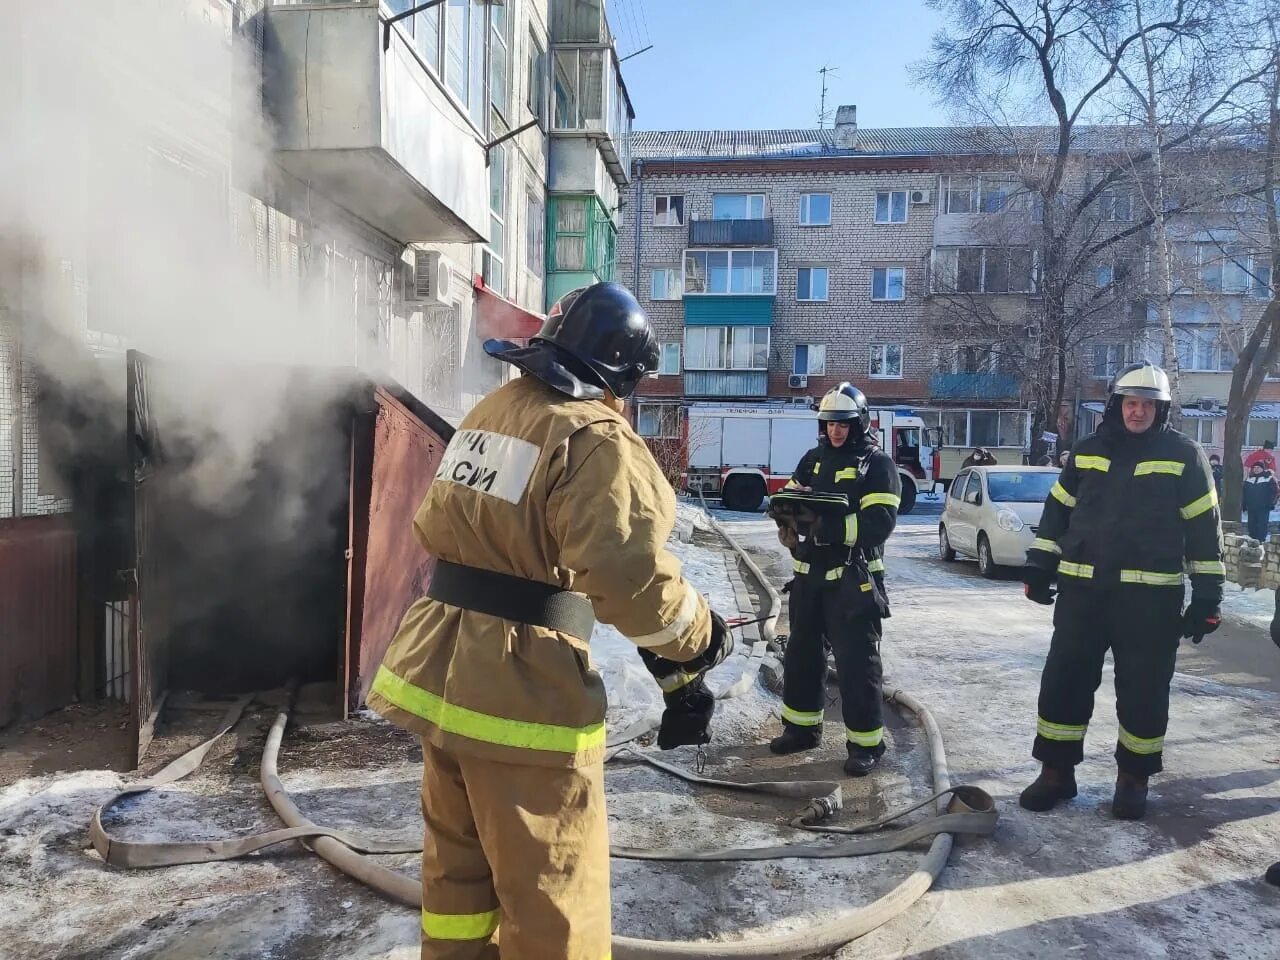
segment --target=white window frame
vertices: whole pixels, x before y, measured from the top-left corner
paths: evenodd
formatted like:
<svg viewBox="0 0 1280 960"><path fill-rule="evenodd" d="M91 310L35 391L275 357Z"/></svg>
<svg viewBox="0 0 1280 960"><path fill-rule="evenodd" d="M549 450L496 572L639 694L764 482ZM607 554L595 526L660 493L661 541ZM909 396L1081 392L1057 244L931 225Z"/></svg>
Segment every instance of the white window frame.
<svg viewBox="0 0 1280 960"><path fill-rule="evenodd" d="M529 34L529 49L527 61L527 75L526 106L532 116L539 120L539 128L545 132L549 127L549 61L547 51L547 42L531 28Z"/></svg>
<svg viewBox="0 0 1280 960"><path fill-rule="evenodd" d="M762 220L768 217L768 207L766 193L760 192L725 191L712 194L712 220ZM715 212L715 205L717 200L731 197L741 197L746 199L746 217L716 217ZM759 215L755 217L753 207L757 206L754 201L758 201Z"/></svg>
<svg viewBox="0 0 1280 960"><path fill-rule="evenodd" d="M875 224L906 224L909 219L909 203L908 190L894 190L892 191L878 191L875 196L874 219ZM903 214L901 219L893 219L894 206L893 201L896 196L902 196L902 210ZM881 198L885 198L887 218L883 220L880 215L880 204Z"/></svg>
<svg viewBox="0 0 1280 960"><path fill-rule="evenodd" d="M656 267L651 269L650 299L654 301L677 301L681 299L682 293L681 285L682 279L680 268L672 267ZM658 295L657 282L660 275L664 277L662 295Z"/></svg>
<svg viewBox="0 0 1280 960"><path fill-rule="evenodd" d="M828 302L830 295L830 268L826 266L816 265L810 266L798 267L796 271L796 302ZM823 296L819 297L813 296L814 289L813 278L814 271L821 271L823 278L822 284L823 288ZM801 297L801 275L807 272L809 276L808 281L810 295L806 297Z"/></svg>
<svg viewBox="0 0 1280 960"><path fill-rule="evenodd" d="M793 345L793 356L792 371L793 375L812 376L824 376L826 372L826 343L804 343ZM806 369L802 370L798 369L800 348L805 348L806 362ZM816 354L820 358L818 363L813 362Z"/></svg>
<svg viewBox="0 0 1280 960"><path fill-rule="evenodd" d="M690 248L685 250L682 260L682 292L684 296L710 296L777 295L777 250L773 248ZM736 257L751 255L753 260L761 254L768 255L771 262L763 268L762 276L763 284L760 290L735 290L731 287L733 276L733 262ZM721 254L726 254L727 275L731 288L723 291L711 291L707 289L710 282L709 272L700 278L696 276L691 280L689 267L692 260L696 262L698 255ZM703 289L697 289L700 284Z"/></svg>
<svg viewBox="0 0 1280 960"><path fill-rule="evenodd" d="M799 204L799 225L805 227L819 227L830 226L832 222L833 196L830 192L805 192L800 195ZM813 197L825 197L827 205L826 220L813 220L812 202Z"/></svg>
<svg viewBox="0 0 1280 960"><path fill-rule="evenodd" d="M652 223L653 227L681 227L685 225L684 194L659 194L654 196ZM660 202L665 202L666 209L659 213ZM676 205L671 202L678 199L678 213L676 213Z"/></svg>
<svg viewBox="0 0 1280 960"><path fill-rule="evenodd" d="M902 379L904 375L905 357L901 343L882 342L871 344L869 348L868 371L869 379L890 380ZM873 371L878 357L880 364L882 372L889 367L889 351L895 348L897 352L897 373L885 372L877 373Z"/></svg>
<svg viewBox="0 0 1280 960"><path fill-rule="evenodd" d="M1114 341L1104 342L1098 341L1093 344L1093 355L1091 363L1091 377L1096 380L1109 382L1129 361L1132 351L1129 343L1121 341ZM1101 374L1099 370L1099 350L1106 350L1107 354Z"/></svg>
<svg viewBox="0 0 1280 960"><path fill-rule="evenodd" d="M762 325L689 325L685 326L684 354L684 370L768 370L768 363L770 344L770 328ZM719 358L722 362L718 365L703 364L695 366L691 358L696 357L696 353L689 349L690 339L700 335L703 339L702 354L705 359L705 343L707 336L713 331L724 333L716 337L717 344L723 344L723 356ZM742 335L742 331L751 331L752 349L751 363L746 366L735 365L734 356L735 339ZM758 340L760 331L763 333L763 362L757 363Z"/></svg>
<svg viewBox="0 0 1280 960"><path fill-rule="evenodd" d="M1009 175L992 174L966 175L944 175L939 180L941 212L950 215L987 215L1009 211L1023 190L1022 184L1016 178ZM959 184L968 181L969 210L955 211L951 210L952 192L960 192ZM1004 187L1000 192L1004 198L999 210L987 210L988 189L987 185Z"/></svg>
<svg viewBox="0 0 1280 960"><path fill-rule="evenodd" d="M1262 447L1263 442L1270 440L1276 441L1280 439L1277 435L1280 430L1277 421L1250 417L1247 421L1244 447L1257 449ZM1259 423L1271 424L1273 429L1261 437L1255 437L1253 426L1254 422Z"/></svg>
<svg viewBox="0 0 1280 960"><path fill-rule="evenodd" d="M932 252L932 288L935 293L952 294L1020 296L1033 295L1038 292L1040 273L1039 251L1033 248L986 246L945 246L935 247ZM1014 250L1026 251L1030 254L1029 289L1021 290L987 291L987 263L991 251L1009 252ZM962 250L981 250L979 266L979 281L978 290L959 290L959 257Z"/></svg>
<svg viewBox="0 0 1280 960"><path fill-rule="evenodd" d="M507 224L509 220L508 211L510 190L507 174L511 157L504 144L494 148L491 154L491 172L494 166L500 165L498 181L501 185L500 208L495 210L492 203L493 172L490 173L490 199L491 239L484 247L484 257L496 261L500 272L499 283L490 284L490 270L486 262L483 271L485 282L501 295L505 296L508 283L508 272L506 268ZM495 225L500 229L501 239L497 247L491 243Z"/></svg>
<svg viewBox="0 0 1280 960"><path fill-rule="evenodd" d="M681 371L681 361L683 346L681 342L662 342L660 346L660 355L658 375L663 376L679 375ZM674 356L674 363L670 362Z"/></svg>
<svg viewBox="0 0 1280 960"><path fill-rule="evenodd" d="M1174 326L1175 345L1178 350L1180 371L1190 373L1229 373L1235 365L1235 355L1224 335L1224 329L1219 325L1178 324ZM1184 342L1192 340L1188 362L1184 362ZM1202 363L1203 359L1212 356L1212 361L1207 365ZM1225 361L1225 357L1230 357L1230 362Z"/></svg>
<svg viewBox="0 0 1280 960"><path fill-rule="evenodd" d="M529 186L526 190L526 267L536 276L541 277L545 274L546 260L545 233L546 229L546 208L545 201L536 188Z"/></svg>
<svg viewBox="0 0 1280 960"><path fill-rule="evenodd" d="M1214 445L1214 435L1213 426L1216 419L1201 417L1184 417L1182 421L1183 431L1193 440L1207 447ZM1204 436L1206 432L1208 436Z"/></svg>
<svg viewBox="0 0 1280 960"><path fill-rule="evenodd" d="M871 301L876 302L904 302L906 298L906 266L893 266L873 267L871 273ZM901 275L900 289L902 294L900 297L892 297L888 296L890 288L890 271L898 271ZM885 296L875 297L875 287L876 273L884 272L885 278Z"/></svg>
<svg viewBox="0 0 1280 960"><path fill-rule="evenodd" d="M649 439L682 439L682 405L678 403L662 402L646 402L637 405L636 422L636 431L639 436ZM643 419L646 415L656 418L657 431L646 430L647 425Z"/></svg>
<svg viewBox="0 0 1280 960"><path fill-rule="evenodd" d="M1121 187L1114 187L1103 191L1098 198L1100 218L1103 222L1131 222L1133 218L1133 194L1129 189Z"/></svg>

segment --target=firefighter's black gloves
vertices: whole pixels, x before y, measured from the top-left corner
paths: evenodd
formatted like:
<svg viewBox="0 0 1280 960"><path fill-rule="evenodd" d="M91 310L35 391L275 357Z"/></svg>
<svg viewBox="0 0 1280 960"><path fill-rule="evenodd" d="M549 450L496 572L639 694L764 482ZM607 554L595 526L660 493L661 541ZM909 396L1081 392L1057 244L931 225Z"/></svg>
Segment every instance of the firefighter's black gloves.
<svg viewBox="0 0 1280 960"><path fill-rule="evenodd" d="M714 697L707 688L703 678L699 677L673 692L664 694L665 707L658 733L657 742L660 749L666 750L685 745L701 745L711 741L710 724L714 709Z"/></svg>
<svg viewBox="0 0 1280 960"><path fill-rule="evenodd" d="M1034 602L1043 605L1052 605L1057 592L1053 586L1054 576L1051 572L1036 566L1028 565L1023 567L1022 576L1025 596Z"/></svg>
<svg viewBox="0 0 1280 960"><path fill-rule="evenodd" d="M1192 598L1183 615L1181 636L1191 638L1196 645L1206 636L1216 631L1221 623L1220 601L1213 599L1197 598L1193 592Z"/></svg>

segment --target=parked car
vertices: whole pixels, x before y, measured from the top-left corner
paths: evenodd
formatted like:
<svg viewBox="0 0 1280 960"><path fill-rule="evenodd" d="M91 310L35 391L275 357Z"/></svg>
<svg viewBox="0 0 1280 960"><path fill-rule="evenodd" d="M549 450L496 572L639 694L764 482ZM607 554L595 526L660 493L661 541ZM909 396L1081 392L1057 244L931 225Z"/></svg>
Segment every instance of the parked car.
<svg viewBox="0 0 1280 960"><path fill-rule="evenodd" d="M1045 499L1060 473L1057 467L1007 466L975 466L960 472L951 485L939 526L939 553L944 560L953 561L959 553L977 558L982 575L989 578L996 576L1001 566L1023 566L1026 553L1036 535Z"/></svg>

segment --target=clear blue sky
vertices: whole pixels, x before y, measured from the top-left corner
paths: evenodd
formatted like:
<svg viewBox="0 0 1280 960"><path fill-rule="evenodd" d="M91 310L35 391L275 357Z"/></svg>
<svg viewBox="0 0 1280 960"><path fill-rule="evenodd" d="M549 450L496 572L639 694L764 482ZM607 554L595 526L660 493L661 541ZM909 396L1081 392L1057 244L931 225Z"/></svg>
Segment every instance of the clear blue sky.
<svg viewBox="0 0 1280 960"><path fill-rule="evenodd" d="M927 93L910 84L908 64L925 56L939 22L936 14L915 0L608 0L607 9L621 57L652 43L654 48L621 65L636 112L635 129L815 128L821 88L819 69L826 64L839 70L828 78L828 108L856 103L860 127L943 126L948 118Z"/></svg>

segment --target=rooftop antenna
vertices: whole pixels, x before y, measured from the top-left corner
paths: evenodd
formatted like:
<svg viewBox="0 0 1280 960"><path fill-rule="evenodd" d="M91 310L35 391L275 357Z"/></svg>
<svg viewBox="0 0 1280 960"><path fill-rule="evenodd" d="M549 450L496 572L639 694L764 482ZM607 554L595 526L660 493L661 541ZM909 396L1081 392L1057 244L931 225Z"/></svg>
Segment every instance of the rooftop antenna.
<svg viewBox="0 0 1280 960"><path fill-rule="evenodd" d="M823 129L830 118L826 105L828 88L827 82L829 74L833 74L838 72L838 68L833 68L828 65L823 66L818 72L822 77L822 81L820 105L818 113L818 128Z"/></svg>

